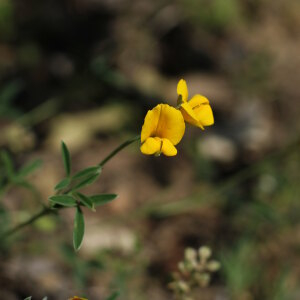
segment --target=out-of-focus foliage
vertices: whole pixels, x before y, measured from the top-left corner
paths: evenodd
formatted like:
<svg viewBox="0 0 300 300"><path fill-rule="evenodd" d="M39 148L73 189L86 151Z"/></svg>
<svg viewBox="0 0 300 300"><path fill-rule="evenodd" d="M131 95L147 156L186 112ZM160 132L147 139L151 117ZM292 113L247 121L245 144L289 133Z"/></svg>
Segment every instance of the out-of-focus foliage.
<svg viewBox="0 0 300 300"><path fill-rule="evenodd" d="M214 0L210 1L206 0L182 0L178 2L180 3L183 11L186 15L184 16L188 19L194 24L209 31L224 33L228 28L232 28L239 25L243 18L242 11L242 5L241 1L235 0L224 1L220 0Z"/></svg>

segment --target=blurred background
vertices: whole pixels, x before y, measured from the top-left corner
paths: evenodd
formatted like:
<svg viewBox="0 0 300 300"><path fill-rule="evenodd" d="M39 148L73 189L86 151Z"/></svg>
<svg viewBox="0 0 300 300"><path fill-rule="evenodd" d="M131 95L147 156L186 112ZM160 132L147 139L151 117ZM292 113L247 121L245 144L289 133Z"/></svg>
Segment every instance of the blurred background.
<svg viewBox="0 0 300 300"><path fill-rule="evenodd" d="M64 175L59 142L64 139L71 152L74 172L97 163L122 142L140 132L146 111L162 101L174 106L177 99L176 86L179 79L186 78L190 95L203 94L209 99L215 115L215 125L204 130L188 127L176 157L148 157L141 154L137 143L127 148L106 165L102 175L86 193L117 193L120 197L110 204L99 208L95 214L87 210L86 233L83 246L77 254L72 249L73 210L65 210L58 216L45 217L0 245L0 295L5 300L23 299L31 294L36 299L48 298L62 300L74 295L103 300L113 291L120 291L119 300L173 299L167 285L186 247L210 246L216 259L222 262L222 269L215 274L209 287L195 291L195 299L241 300L264 299L279 300L300 299L300 139L300 92L299 88L300 72L300 2L296 0L85 0L0 0L0 145L1 149L0 174L0 214L1 232L25 220L47 203L47 198L54 193L53 188ZM11 180L13 172L20 172L19 180Z"/></svg>

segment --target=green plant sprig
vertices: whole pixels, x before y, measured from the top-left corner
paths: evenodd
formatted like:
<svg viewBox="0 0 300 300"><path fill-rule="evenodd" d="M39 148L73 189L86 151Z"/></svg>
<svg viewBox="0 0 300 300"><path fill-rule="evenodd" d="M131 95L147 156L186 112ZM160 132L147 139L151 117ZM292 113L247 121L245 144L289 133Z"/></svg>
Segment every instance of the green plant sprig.
<svg viewBox="0 0 300 300"><path fill-rule="evenodd" d="M18 232L22 229L32 224L39 219L50 214L57 214L60 209L67 208L75 208L75 214L73 234L73 245L75 250L78 251L82 244L85 229L84 216L81 207L86 207L94 211L97 206L103 205L117 198L117 194L112 194L84 195L78 191L83 188L92 184L96 181L101 173L103 168L106 163L122 150L129 145L140 139L140 135L126 141L116 148L99 163L95 166L90 167L83 169L71 176L71 157L68 149L65 143L63 141L61 146L62 150L62 156L66 175L55 187L56 193L48 198L49 202L49 205L43 207L41 211L32 216L27 220L17 225L13 228L8 230L1 235L1 239L7 238L12 235Z"/></svg>
<svg viewBox="0 0 300 300"><path fill-rule="evenodd" d="M0 152L0 164L3 170L1 174L0 183L0 197L4 195L10 189L15 186L19 186L27 189L31 191L35 197L38 193L37 190L33 187L26 177L40 167L42 163L42 161L38 159L32 161L20 168L20 169L16 170L12 159L10 155L5 149Z"/></svg>

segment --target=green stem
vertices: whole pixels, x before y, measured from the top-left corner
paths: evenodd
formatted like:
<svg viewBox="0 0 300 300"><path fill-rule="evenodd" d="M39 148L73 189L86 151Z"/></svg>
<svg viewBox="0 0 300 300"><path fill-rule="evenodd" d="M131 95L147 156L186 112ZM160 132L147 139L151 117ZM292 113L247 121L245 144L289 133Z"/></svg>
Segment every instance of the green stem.
<svg viewBox="0 0 300 300"><path fill-rule="evenodd" d="M135 137L126 141L119 146L114 150L105 158L101 161L98 165L102 167L113 157L119 152L126 147L136 141L140 139L140 135L139 135Z"/></svg>
<svg viewBox="0 0 300 300"><path fill-rule="evenodd" d="M54 209L56 208L44 207L40 212L36 214L31 217L26 221L3 233L0 237L0 239L6 238L22 229L27 226L34 223L35 221L44 216L53 213L55 213L61 207ZM112 158L119 152L126 147L136 141L140 139L140 135L126 141L119 146L114 150L98 164L98 165L102 167Z"/></svg>
<svg viewBox="0 0 300 300"><path fill-rule="evenodd" d="M44 216L55 212L55 210L51 209L48 207L44 207L41 211L31 217L26 221L20 224L9 230L8 230L1 235L1 239L6 238L22 229L23 228L29 225L34 223L35 221Z"/></svg>

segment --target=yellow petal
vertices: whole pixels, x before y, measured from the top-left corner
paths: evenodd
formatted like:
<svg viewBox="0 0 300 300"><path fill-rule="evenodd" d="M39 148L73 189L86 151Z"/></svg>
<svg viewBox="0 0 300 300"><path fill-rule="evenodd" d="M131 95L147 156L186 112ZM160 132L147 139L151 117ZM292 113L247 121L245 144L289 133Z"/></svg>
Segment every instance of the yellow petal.
<svg viewBox="0 0 300 300"><path fill-rule="evenodd" d="M162 139L162 144L161 151L164 155L169 156L175 156L177 154L177 150L171 142L167 139Z"/></svg>
<svg viewBox="0 0 300 300"><path fill-rule="evenodd" d="M209 126L213 124L214 124L214 119L212 110L209 104L209 100L205 97L201 95L196 95L192 97L192 98L189 102L197 118L198 122L197 126L203 129L204 126Z"/></svg>
<svg viewBox="0 0 300 300"><path fill-rule="evenodd" d="M212 110L209 104L204 104L194 110L197 116L198 120L198 126L202 128L204 126L209 126L214 124L214 118Z"/></svg>
<svg viewBox="0 0 300 300"><path fill-rule="evenodd" d="M193 124L191 125L197 126L198 120L196 115L191 107L189 102L185 102L187 103L183 103L180 107L181 112L185 121L188 123Z"/></svg>
<svg viewBox="0 0 300 300"><path fill-rule="evenodd" d="M154 136L161 138L165 138L167 139L174 145L178 144L182 138L184 134L185 129L185 125L183 117L180 111L166 104L161 104L161 112L159 118L158 124Z"/></svg>
<svg viewBox="0 0 300 300"><path fill-rule="evenodd" d="M161 112L161 108L162 104L160 104L153 108L153 109L148 111L145 118L144 123L142 127L141 136L141 142L143 143L147 138L156 136L155 135L155 132L157 128Z"/></svg>
<svg viewBox="0 0 300 300"><path fill-rule="evenodd" d="M145 142L141 145L140 149L143 154L150 155L155 154L161 152L162 143L161 139L157 138L149 137L151 138L147 138Z"/></svg>
<svg viewBox="0 0 300 300"><path fill-rule="evenodd" d="M188 90L186 82L184 79L182 79L178 82L177 89L177 94L182 96L182 101L185 102L188 100Z"/></svg>
<svg viewBox="0 0 300 300"><path fill-rule="evenodd" d="M154 108L147 113L142 129L141 134L141 143L145 142L146 139L151 137L168 138L173 145L178 144L182 138L185 130L185 125L184 120L181 113L176 109L166 104L159 104Z"/></svg>
<svg viewBox="0 0 300 300"><path fill-rule="evenodd" d="M195 95L191 98L189 102L192 107L194 107L198 105L205 104L209 104L209 100L205 97L201 95L197 94Z"/></svg>

